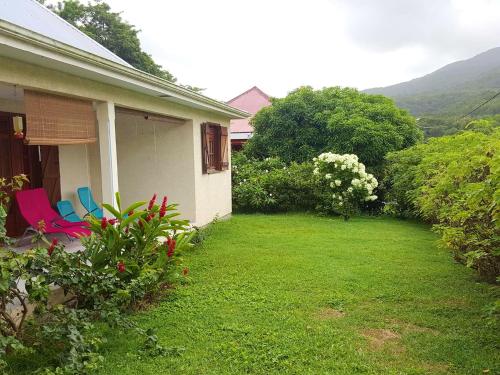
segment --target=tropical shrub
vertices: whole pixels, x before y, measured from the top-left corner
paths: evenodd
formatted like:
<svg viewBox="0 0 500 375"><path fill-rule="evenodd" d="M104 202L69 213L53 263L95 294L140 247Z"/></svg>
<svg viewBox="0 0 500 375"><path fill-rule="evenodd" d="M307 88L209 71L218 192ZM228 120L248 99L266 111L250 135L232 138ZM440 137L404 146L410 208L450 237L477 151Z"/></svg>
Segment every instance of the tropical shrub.
<svg viewBox="0 0 500 375"><path fill-rule="evenodd" d="M39 302L46 302L49 292L49 287L44 277L39 275L35 275L31 272L30 257L26 254L19 254L9 250L0 248L0 352L5 352L10 346L19 349L23 348L22 344L19 340L22 334L25 322L29 312L29 304L33 304Z"/></svg>
<svg viewBox="0 0 500 375"><path fill-rule="evenodd" d="M145 295L153 293L158 286L165 281L169 270L178 262L177 255L191 246L191 240L194 235L188 220L178 220L177 204L167 204L167 197L163 197L161 204L156 203L156 193L151 199L146 207L141 209L147 202L137 202L122 210L119 193L116 195L117 208L103 203L103 207L113 214L114 218L109 219L105 217L100 220L94 218L90 219L91 236L82 240L85 247L84 253L95 271L112 270L118 278L129 286L130 297L132 302L137 299L141 300Z"/></svg>
<svg viewBox="0 0 500 375"><path fill-rule="evenodd" d="M2 268L0 297L2 301L0 308L0 324L1 328L0 347L0 369L6 366L10 357L36 354L41 357L50 359L47 363L40 366L39 370L46 374L86 374L93 373L104 359L99 352L105 340L99 333L94 322L101 321L118 328L129 327L128 320L120 314L120 308L113 296L118 294L118 280L111 275L92 273L89 266L82 262L79 253L67 253L55 240L47 247L36 247L23 253L18 253L4 249L0 253L0 264ZM49 288L62 285L52 282L67 272L66 280L73 278L72 283L81 282L82 288L87 287L86 295L95 296L95 300L106 291L110 298L87 307L78 305L77 300L68 295L63 301L49 300ZM34 309L32 315L27 315L30 308ZM3 286L9 282L7 291ZM143 334L140 330L134 331Z"/></svg>
<svg viewBox="0 0 500 375"><path fill-rule="evenodd" d="M358 161L358 157L353 154L346 154L342 155L331 153L324 153L313 159L315 168L313 172L319 179L319 183L326 186L330 193L333 208L347 220L355 213L359 211L360 203L377 200L377 196L373 194L373 190L378 186L378 182L372 174L366 173L364 164Z"/></svg>
<svg viewBox="0 0 500 375"><path fill-rule="evenodd" d="M500 127L500 115L496 115L492 116L488 116L480 118L473 120L466 124L465 130L469 130L479 132L486 134L492 134L495 130L495 129Z"/></svg>
<svg viewBox="0 0 500 375"><path fill-rule="evenodd" d="M0 246L3 242L5 244L9 244L11 240L7 237L6 226L6 221L7 215L9 211L10 205L10 194L16 191L21 190L24 184L28 182L27 176L23 174L12 177L9 181L5 178L0 178Z"/></svg>
<svg viewBox="0 0 500 375"><path fill-rule="evenodd" d="M0 252L0 368L7 363L8 355L15 355L30 350L54 360L44 368L45 373L66 373L70 374L93 373L103 359L99 351L104 342L95 326L95 322L102 322L127 332L133 331L145 338L144 350L155 355L165 354L169 351L160 345L154 333L144 330L137 326L124 315L125 311L149 301L160 293L164 286L182 274L187 275L186 269L177 272L181 260L180 253L191 246L190 241L194 234L187 220L177 220L176 204L167 204L166 197L157 205L156 194L145 208L146 202L137 202L123 210L117 193L117 207L102 205L114 218L90 219L91 237L82 240L84 250L74 253L66 252L56 239L49 243L41 231L35 239L44 241L48 246L37 247L21 254L5 249ZM48 302L49 286L61 287L64 292L65 300ZM34 315L28 318L28 303L34 306ZM21 309L11 309L18 304ZM54 359L53 352L60 354ZM16 318L19 311L21 319Z"/></svg>
<svg viewBox="0 0 500 375"><path fill-rule="evenodd" d="M460 134L431 139L428 143L415 146L405 150L389 154L385 182L389 192L387 198L387 212L406 217L418 217L434 224L434 230L441 234L441 245L451 250L457 260L477 269L480 275L493 282L500 273L500 156L500 128L487 133L467 131Z"/></svg>
<svg viewBox="0 0 500 375"><path fill-rule="evenodd" d="M324 183L323 177L313 171L319 167L311 162L286 164L278 158L267 158L263 160L252 159L241 153L237 153L233 158L232 172L233 208L240 211L251 212L255 211L264 212L293 211L316 211L323 214L345 214L347 218L360 207L366 208L366 204L375 199L371 193L376 185L376 179L371 175L366 174L362 163L355 162L357 173L350 169L344 171L339 169L338 173L343 172L338 178L347 178L347 174L352 175L349 184L354 177L360 179L360 185L344 193L347 199L346 206L339 205L338 198L334 201L332 196L338 189ZM356 199L361 197L363 191L369 191L370 199L360 198L362 202L356 203ZM372 184L364 190L362 189L368 175ZM352 167L349 161L346 166ZM343 197L339 192L338 197ZM325 170L329 168L325 165Z"/></svg>
<svg viewBox="0 0 500 375"><path fill-rule="evenodd" d="M312 163L292 163L288 166L278 158L269 158L262 160L251 159L240 153L233 156L232 165L233 206L235 210L244 211L258 211L265 212L282 211L313 210L322 198L313 178L311 178L313 167Z"/></svg>
<svg viewBox="0 0 500 375"><path fill-rule="evenodd" d="M419 142L423 136L414 119L408 112L397 107L391 99L380 95L369 95L350 88L332 87L314 91L311 87L301 87L288 94L285 98L280 99L272 98L272 105L264 108L257 113L252 120L255 131L253 136L245 146L243 151L250 157L261 159L269 157L278 157L288 164L292 162L306 162L323 152L331 151L341 154L348 153L357 155L372 170L376 171L381 168L385 155L389 152L403 149Z"/></svg>

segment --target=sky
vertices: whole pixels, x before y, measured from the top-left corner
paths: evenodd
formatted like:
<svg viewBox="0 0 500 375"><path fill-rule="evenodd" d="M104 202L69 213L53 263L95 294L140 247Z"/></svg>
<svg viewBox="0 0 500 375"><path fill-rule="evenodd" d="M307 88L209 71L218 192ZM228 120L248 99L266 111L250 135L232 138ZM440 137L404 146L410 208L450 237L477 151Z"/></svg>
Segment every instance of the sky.
<svg viewBox="0 0 500 375"><path fill-rule="evenodd" d="M281 97L299 86L308 85L318 88L329 86L347 86L363 89L388 85L412 79L431 72L451 62L471 57L488 49L500 46L500 0L162 0L106 0L114 11L121 11L123 18L141 30L139 36L144 50L152 55L155 61L175 75L180 83L206 88L204 94L220 100L227 101L255 85L271 96Z"/></svg>

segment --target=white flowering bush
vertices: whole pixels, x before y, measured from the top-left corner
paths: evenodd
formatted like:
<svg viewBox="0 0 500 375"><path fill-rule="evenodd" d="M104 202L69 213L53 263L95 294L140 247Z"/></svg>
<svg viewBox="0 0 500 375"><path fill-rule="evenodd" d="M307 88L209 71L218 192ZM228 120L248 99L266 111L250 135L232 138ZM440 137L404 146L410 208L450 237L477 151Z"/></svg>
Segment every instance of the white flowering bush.
<svg viewBox="0 0 500 375"><path fill-rule="evenodd" d="M314 159L314 175L318 178L320 183L325 185L331 194L333 208L341 214L347 221L359 208L360 204L367 201L374 201L378 197L372 193L378 187L378 181L373 175L366 172L364 164L359 161L357 156L353 154L346 154L342 155L331 153L323 153Z"/></svg>

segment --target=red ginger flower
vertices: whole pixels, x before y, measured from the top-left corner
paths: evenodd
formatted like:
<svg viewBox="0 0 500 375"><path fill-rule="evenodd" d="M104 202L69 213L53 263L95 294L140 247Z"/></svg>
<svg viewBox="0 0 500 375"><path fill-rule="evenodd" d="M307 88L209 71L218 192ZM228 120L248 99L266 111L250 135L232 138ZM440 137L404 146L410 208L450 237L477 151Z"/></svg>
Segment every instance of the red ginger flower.
<svg viewBox="0 0 500 375"><path fill-rule="evenodd" d="M172 237L167 237L167 239L166 244L168 249L167 251L167 255L169 258L173 256L176 245L176 240L171 238Z"/></svg>
<svg viewBox="0 0 500 375"><path fill-rule="evenodd" d="M125 272L126 268L124 263L122 262L124 261L121 261L117 263L117 268L118 272L122 273Z"/></svg>
<svg viewBox="0 0 500 375"><path fill-rule="evenodd" d="M157 194L155 193L149 202L148 206L148 210L152 210L152 207L153 209L155 203L156 203Z"/></svg>
<svg viewBox="0 0 500 375"><path fill-rule="evenodd" d="M151 214L148 214L145 220L146 222L150 222L154 217L154 214L150 213Z"/></svg>
<svg viewBox="0 0 500 375"><path fill-rule="evenodd" d="M128 214L129 217L133 215L134 213L134 212L132 209Z"/></svg>
<svg viewBox="0 0 500 375"><path fill-rule="evenodd" d="M108 221L106 217L103 217L101 220L101 229L104 229L102 230L106 229L107 225L108 225Z"/></svg>
<svg viewBox="0 0 500 375"><path fill-rule="evenodd" d="M48 254L50 257L53 252L58 243L58 239L56 238L55 237L52 241L52 242L48 250Z"/></svg>
<svg viewBox="0 0 500 375"><path fill-rule="evenodd" d="M113 219L109 219L108 222L110 225L115 225L118 221L119 220L115 218Z"/></svg>
<svg viewBox="0 0 500 375"><path fill-rule="evenodd" d="M163 199L162 203L160 208L159 215L160 218L164 217L166 213L167 203L167 196L164 196Z"/></svg>

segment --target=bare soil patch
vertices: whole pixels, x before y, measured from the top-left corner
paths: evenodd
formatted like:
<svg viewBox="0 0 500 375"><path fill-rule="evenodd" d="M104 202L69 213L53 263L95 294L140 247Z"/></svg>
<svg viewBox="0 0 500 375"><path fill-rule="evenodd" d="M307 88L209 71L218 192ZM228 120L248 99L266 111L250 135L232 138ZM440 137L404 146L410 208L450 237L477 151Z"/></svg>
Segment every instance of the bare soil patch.
<svg viewBox="0 0 500 375"><path fill-rule="evenodd" d="M345 313L339 310L334 309L327 307L329 308L324 308L319 311L316 315L316 318L322 320L334 319L341 318L345 316Z"/></svg>
<svg viewBox="0 0 500 375"><path fill-rule="evenodd" d="M364 337L368 339L369 346L371 349L377 351L383 349L386 344L389 343L393 344L397 344L400 338L399 334L393 331L386 329L366 329L361 332ZM404 349L396 351L400 352L405 350Z"/></svg>
<svg viewBox="0 0 500 375"><path fill-rule="evenodd" d="M449 367L447 364L439 363L426 363L421 366L422 369L429 373L445 374L449 372Z"/></svg>
<svg viewBox="0 0 500 375"><path fill-rule="evenodd" d="M397 330L402 332L403 334L412 333L427 333L435 336L439 335L439 331L436 330L431 328L425 327L420 326L409 322L405 322L400 320L395 319L385 320L388 322L392 325L394 325Z"/></svg>

